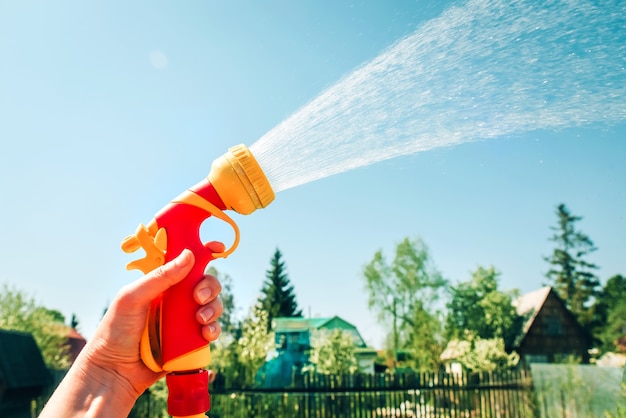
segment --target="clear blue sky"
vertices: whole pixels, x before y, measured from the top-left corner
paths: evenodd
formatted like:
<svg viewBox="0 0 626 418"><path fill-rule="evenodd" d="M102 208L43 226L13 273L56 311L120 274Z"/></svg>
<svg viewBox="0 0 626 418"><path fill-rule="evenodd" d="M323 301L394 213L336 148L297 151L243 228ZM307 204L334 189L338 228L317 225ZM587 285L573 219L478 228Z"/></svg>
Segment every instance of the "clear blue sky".
<svg viewBox="0 0 626 418"><path fill-rule="evenodd" d="M7 282L33 295L39 302L66 315L77 314L83 334L90 337L102 313L120 287L140 276L137 271L127 272L123 266L134 258L120 251L120 241L141 223L147 223L164 204L208 174L211 162L235 143L251 144L327 88L404 36L409 35L456 3L428 1L227 1L49 2L0 0L0 235L1 282ZM235 297L242 316L258 294L275 248L280 248L302 310L315 316L338 315L357 326L369 344L380 347L383 333L367 306L361 270L379 248L392 258L394 245L405 237L421 237L429 247L436 267L452 282L467 279L476 266L493 266L501 272L502 289L534 290L544 284L547 265L543 258L551 252L550 227L556 223L555 206L564 202L574 214L585 217L578 225L600 248L590 259L601 267L601 280L626 271L626 175L625 52L610 61L623 64L612 74L614 85L598 86L598 96L615 92L597 114L613 112L612 121L589 119L589 123L519 132L396 158L283 191L269 207L246 217L233 214L243 233L238 250L226 260L215 262L216 269L233 277ZM231 232L214 221L203 228L203 237L231 242ZM607 42L625 45L624 31L606 30ZM499 70L514 79L519 69L503 66ZM607 9L619 7L619 2L608 2ZM575 104L572 113L588 110Z"/></svg>

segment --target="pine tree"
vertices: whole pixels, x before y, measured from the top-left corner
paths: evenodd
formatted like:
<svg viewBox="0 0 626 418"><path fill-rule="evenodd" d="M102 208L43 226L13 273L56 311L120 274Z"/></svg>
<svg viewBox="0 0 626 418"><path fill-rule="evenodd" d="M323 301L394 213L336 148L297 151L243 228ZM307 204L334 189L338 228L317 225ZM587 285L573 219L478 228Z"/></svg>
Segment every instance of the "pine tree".
<svg viewBox="0 0 626 418"><path fill-rule="evenodd" d="M282 252L277 248L271 260L271 267L266 273L266 279L263 285L260 301L263 307L268 312L267 325L268 332L271 328L272 320L279 317L301 317L302 313L297 304L293 285L291 285L290 280L286 272L286 267L284 261L282 261Z"/></svg>
<svg viewBox="0 0 626 418"><path fill-rule="evenodd" d="M588 255L597 250L593 242L587 235L576 229L576 222L580 221L582 217L572 215L564 203L557 206L558 225L550 228L555 232L549 240L557 244L551 256L544 258L552 266L546 275L557 292L570 310L577 318L582 325L588 326L592 320L590 304L601 288L599 278L592 272L599 267L585 259Z"/></svg>

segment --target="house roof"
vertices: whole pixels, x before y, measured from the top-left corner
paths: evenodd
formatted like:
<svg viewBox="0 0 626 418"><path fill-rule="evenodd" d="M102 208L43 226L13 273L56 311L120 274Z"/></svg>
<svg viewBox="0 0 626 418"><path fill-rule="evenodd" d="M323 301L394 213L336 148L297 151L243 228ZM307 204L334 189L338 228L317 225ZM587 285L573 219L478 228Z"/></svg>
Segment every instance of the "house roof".
<svg viewBox="0 0 626 418"><path fill-rule="evenodd" d="M86 344L86 339L74 328L70 327L68 331L68 344L70 359L72 363L74 362Z"/></svg>
<svg viewBox="0 0 626 418"><path fill-rule="evenodd" d="M355 326L337 316L332 317L319 317L313 318L291 317L281 317L273 319L274 324L273 328L275 332L299 332L314 329L320 329L332 323L340 323L344 329L356 329Z"/></svg>
<svg viewBox="0 0 626 418"><path fill-rule="evenodd" d="M537 315L541 309L552 289L550 286L546 286L521 296L513 301L513 305L516 309L518 314L519 315L525 318L521 334L516 340L515 345L521 342L530 329Z"/></svg>
<svg viewBox="0 0 626 418"><path fill-rule="evenodd" d="M513 343L513 347L519 347L522 343L533 325L539 313L550 295L559 301L568 315L577 323L581 331L586 334L586 338L591 340L591 335L586 328L579 324L575 317L558 294L551 286L544 286L544 287L523 295L513 301L513 305L516 309L518 314L523 317L524 321L521 331Z"/></svg>
<svg viewBox="0 0 626 418"><path fill-rule="evenodd" d="M356 327L350 323L337 316L331 317L306 318L298 317L281 317L273 319L273 330L277 333L297 333L314 330L327 330L340 329L348 333L352 336L354 343L357 347L365 348L367 345Z"/></svg>

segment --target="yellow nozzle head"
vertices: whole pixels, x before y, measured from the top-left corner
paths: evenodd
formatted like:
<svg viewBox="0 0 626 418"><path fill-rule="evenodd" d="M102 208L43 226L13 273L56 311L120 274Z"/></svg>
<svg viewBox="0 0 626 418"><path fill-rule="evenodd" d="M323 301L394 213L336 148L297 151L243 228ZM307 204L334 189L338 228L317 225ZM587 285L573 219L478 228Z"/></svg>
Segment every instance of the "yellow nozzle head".
<svg viewBox="0 0 626 418"><path fill-rule="evenodd" d="M209 180L228 209L232 209L241 214L249 214L260 208L264 208L272 202L275 196L270 184L258 163L248 148L244 145L238 145L231 148L223 155L214 161L208 177Z"/></svg>

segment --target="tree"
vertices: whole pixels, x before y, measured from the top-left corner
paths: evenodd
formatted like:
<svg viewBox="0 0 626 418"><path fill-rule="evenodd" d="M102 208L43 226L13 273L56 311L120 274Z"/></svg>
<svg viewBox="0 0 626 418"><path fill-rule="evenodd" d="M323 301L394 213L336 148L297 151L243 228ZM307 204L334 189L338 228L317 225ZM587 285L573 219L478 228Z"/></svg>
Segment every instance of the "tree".
<svg viewBox="0 0 626 418"><path fill-rule="evenodd" d="M76 315L77 314L72 314L70 322L70 327L74 329L78 329L79 323L79 321Z"/></svg>
<svg viewBox="0 0 626 418"><path fill-rule="evenodd" d="M502 338L494 338L482 339L469 332L464 335L463 339L453 339L448 343L445 353L448 361L453 361L458 363L466 370L470 372L490 372L499 369L512 367L518 364L519 359L519 355L514 352L510 354L506 352Z"/></svg>
<svg viewBox="0 0 626 418"><path fill-rule="evenodd" d="M237 342L240 352L240 360L246 371L245 376L245 380L246 384L252 384L258 371L264 363L268 353L275 348L274 333L267 331L268 313L260 303L256 303L251 309L248 316L243 322L241 336Z"/></svg>
<svg viewBox="0 0 626 418"><path fill-rule="evenodd" d="M551 228L554 233L549 240L557 244L551 255L543 258L552 266L545 275L551 281L554 288L569 309L583 326L589 326L592 320L592 312L589 306L598 293L600 286L599 278L592 272L599 267L586 260L587 256L597 250L592 240L586 235L576 228L576 223L580 221L583 217L572 215L564 204L559 204L556 211L558 221L557 226Z"/></svg>
<svg viewBox="0 0 626 418"><path fill-rule="evenodd" d="M368 292L368 306L377 312L379 320L383 323L391 323L391 349L396 361L399 348L406 349L413 355L413 359L420 359L413 362L412 367L423 370L438 362L439 351L433 349L432 345L441 346L441 323L436 305L447 282L435 268L429 254L428 248L422 240L406 238L397 245L394 259L391 265L387 262L381 250L377 251L372 260L364 269L365 286Z"/></svg>
<svg viewBox="0 0 626 418"><path fill-rule="evenodd" d="M358 365L355 354L356 348L351 334L340 329L335 329L331 331L327 330L316 331L312 332L311 341L310 362L316 372L324 374L341 375L355 373L358 369Z"/></svg>
<svg viewBox="0 0 626 418"><path fill-rule="evenodd" d="M171 416L167 413L168 390L165 376L157 381L150 387L138 398L128 416L128 418L139 418L150 417L167 418Z"/></svg>
<svg viewBox="0 0 626 418"><path fill-rule="evenodd" d="M263 308L267 313L267 331L271 331L272 319L280 317L301 317L302 313L297 304L294 289L286 272L286 267L279 249L276 250L271 260L271 267L266 273L266 279L261 290L262 294L260 301Z"/></svg>
<svg viewBox="0 0 626 418"><path fill-rule="evenodd" d="M598 295L593 306L593 332L594 336L601 344L603 350L611 351L615 349L615 342L626 335L626 276L618 275L609 278Z"/></svg>
<svg viewBox="0 0 626 418"><path fill-rule="evenodd" d="M230 334L221 335L219 339L212 343L212 349L211 368L218 370L230 387L250 387L254 385L257 373L266 360L267 356L275 347L274 334L267 331L267 313L262 306L260 300L250 308L246 317L236 325Z"/></svg>
<svg viewBox="0 0 626 418"><path fill-rule="evenodd" d="M437 370L441 363L440 359L438 355L443 349L444 342L441 336L443 332L443 321L439 312L431 313L426 311L422 304L418 304L413 311L413 316L412 321L406 323L406 338L403 346L408 352L409 356L404 361L406 366L419 371L430 371Z"/></svg>
<svg viewBox="0 0 626 418"><path fill-rule="evenodd" d="M491 339L498 338L502 339L507 347L511 346L515 338L519 334L523 318L517 314L516 309L513 305L513 301L518 295L517 290L509 292L503 292L498 289L500 273L493 267L486 268L479 266L468 280L450 288L451 297L448 305L448 315L446 319L446 338L451 339L461 338L468 332L482 339Z"/></svg>
<svg viewBox="0 0 626 418"><path fill-rule="evenodd" d="M0 328L24 332L32 334L42 354L44 361L49 368L62 369L69 367L69 349L67 337L67 327L64 323L65 319L59 311L51 310L37 304L32 297L7 285L3 284L0 294Z"/></svg>

